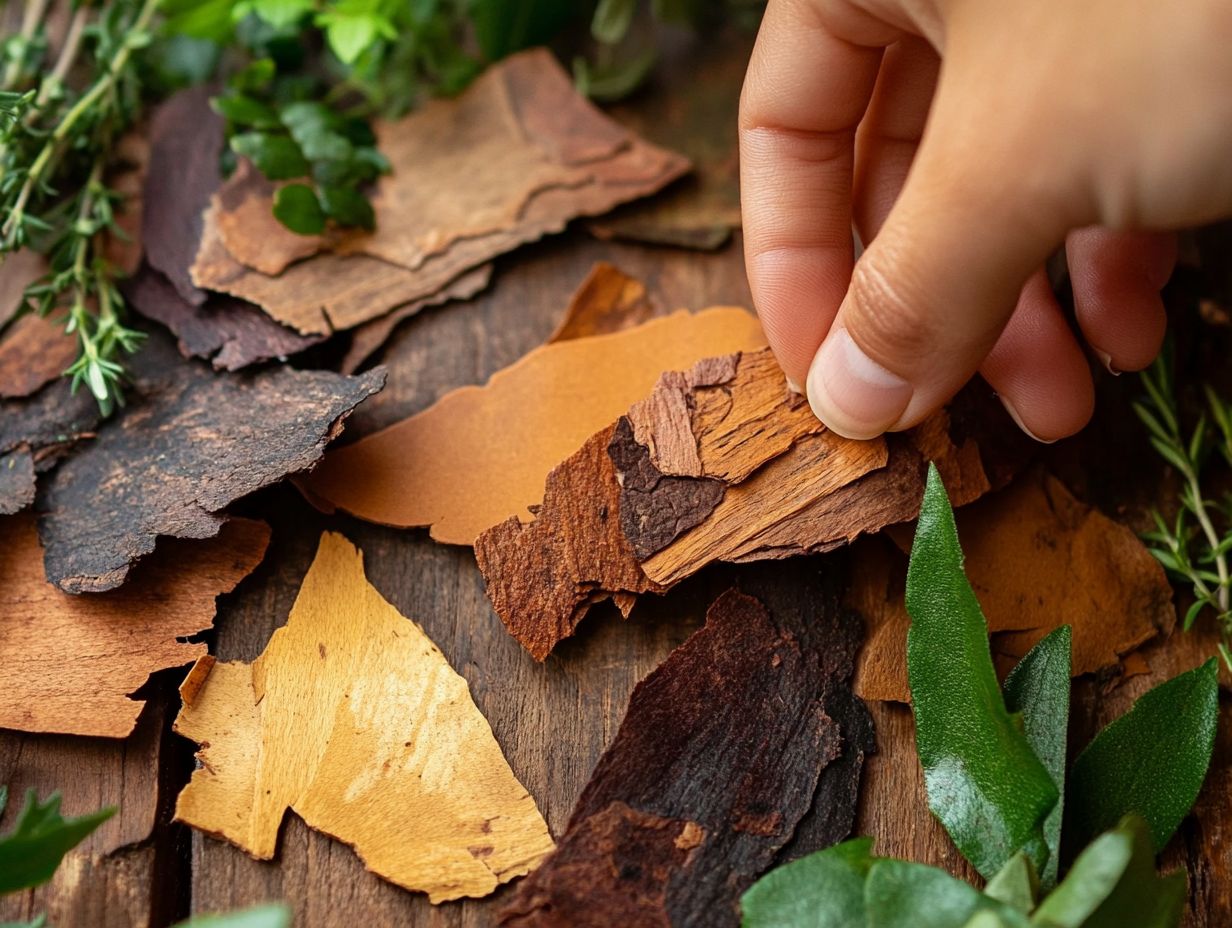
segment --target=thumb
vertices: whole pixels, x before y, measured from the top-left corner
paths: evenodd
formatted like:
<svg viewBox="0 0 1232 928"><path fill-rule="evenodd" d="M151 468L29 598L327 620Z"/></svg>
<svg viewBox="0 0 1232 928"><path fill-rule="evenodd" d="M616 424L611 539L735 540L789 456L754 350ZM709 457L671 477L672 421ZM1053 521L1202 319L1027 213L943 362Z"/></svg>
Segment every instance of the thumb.
<svg viewBox="0 0 1232 928"><path fill-rule="evenodd" d="M807 396L816 415L833 431L850 438L868 438L914 425L948 401L974 374L1010 318L1025 280L1045 261L1073 223L1072 208L1048 186L1055 182L1042 158L1023 157L1024 146L990 144L986 130L979 135L944 127L979 125L968 111L960 122L940 120L940 98L902 192L880 231L857 263L834 324L813 359L807 379Z"/></svg>

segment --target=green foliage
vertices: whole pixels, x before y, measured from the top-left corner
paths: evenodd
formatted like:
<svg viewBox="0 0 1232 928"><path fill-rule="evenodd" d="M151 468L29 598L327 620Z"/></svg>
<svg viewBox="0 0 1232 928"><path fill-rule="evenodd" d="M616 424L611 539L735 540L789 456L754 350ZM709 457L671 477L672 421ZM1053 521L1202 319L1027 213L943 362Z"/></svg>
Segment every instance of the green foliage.
<svg viewBox="0 0 1232 928"><path fill-rule="evenodd" d="M763 876L742 898L745 928L1023 928L1122 928L1177 928L1186 899L1184 873L1156 876L1154 858L1195 800L1209 764L1219 709L1215 660L1159 685L1099 734L1074 763L1066 786L1066 729L1069 715L1070 631L1064 626L1044 638L1012 671L1002 693L991 676L985 623L963 574L953 514L935 468L930 468L908 575L908 606L913 622L908 642L908 662L919 749L932 808L966 857L992 863L1014 839L1007 822L1035 822L1037 827L1019 830L1020 846L1004 856L982 893L939 870L914 863L873 857L867 839L852 841L804 858ZM1008 782L1023 782L1044 772L1055 798L1040 824L1037 798L1000 791L975 799L969 794L997 772ZM1070 845L1088 844L1058 885L1062 817ZM1022 742L1004 733L1007 720ZM1063 818L1060 797L1068 792Z"/></svg>
<svg viewBox="0 0 1232 928"><path fill-rule="evenodd" d="M1075 760L1070 775L1070 806L1067 811L1066 830L1080 845L1132 812L1145 819L1156 851L1162 849L1192 805L1205 778L1213 750L1218 720L1218 669L1214 657L1205 664L1174 678L1144 694L1126 714L1105 727Z"/></svg>
<svg viewBox="0 0 1232 928"><path fill-rule="evenodd" d="M290 909L285 903L272 903L228 913L199 915L178 924L175 928L290 928L292 922Z"/></svg>
<svg viewBox="0 0 1232 928"><path fill-rule="evenodd" d="M1044 865L1043 821L1059 800L1057 787L1025 737L1020 720L1007 712L991 659L986 621L964 572L955 522L938 472L930 467L907 577L906 606L912 620L907 643L908 673L917 725L917 749L924 772L930 808L947 829L959 849L980 873L990 878L1019 850L1027 849L1038 867Z"/></svg>
<svg viewBox="0 0 1232 928"><path fill-rule="evenodd" d="M1058 801L1043 822L1043 835L1049 856L1039 873L1040 886L1046 893L1056 885L1060 853L1060 841L1063 812L1069 706L1072 632L1069 626L1061 626L1043 639L1021 660L1006 679L1004 689L1007 709L1022 716L1024 734L1031 747L1046 768L1058 790Z"/></svg>
<svg viewBox="0 0 1232 928"><path fill-rule="evenodd" d="M39 802L32 788L27 794L13 830L0 837L0 894L15 892L39 885L51 879L63 856L115 813L115 807L109 807L91 814L71 819L64 819L60 813L60 794L55 792L44 802ZM7 790L0 786L0 813L6 804Z"/></svg>
<svg viewBox="0 0 1232 928"><path fill-rule="evenodd" d="M275 217L290 230L302 235L317 235L325 230L326 215L313 190L308 186L301 184L292 184L280 188L275 195L273 210Z"/></svg>
<svg viewBox="0 0 1232 928"><path fill-rule="evenodd" d="M1171 524L1155 511L1156 530L1145 535L1153 554L1174 579L1191 585L1195 601L1183 619L1186 631L1203 611L1211 611L1222 630L1221 656L1232 671L1232 573L1228 557L1232 551L1232 498L1226 499L1221 506L1207 498L1202 482L1209 460L1216 456L1232 468L1232 406L1208 386L1205 390L1206 408L1190 431L1181 422L1170 348L1164 350L1154 364L1140 376L1147 396L1133 405L1137 414L1147 429L1152 447L1177 470L1182 482L1177 513Z"/></svg>

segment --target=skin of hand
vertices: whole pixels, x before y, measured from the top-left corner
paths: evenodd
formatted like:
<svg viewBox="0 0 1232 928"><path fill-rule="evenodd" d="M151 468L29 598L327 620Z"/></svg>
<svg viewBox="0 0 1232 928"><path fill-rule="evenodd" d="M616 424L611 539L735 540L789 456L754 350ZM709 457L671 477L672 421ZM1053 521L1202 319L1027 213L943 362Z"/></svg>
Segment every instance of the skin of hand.
<svg viewBox="0 0 1232 928"><path fill-rule="evenodd" d="M1232 2L1218 0L769 0L744 85L740 113L741 184L747 270L759 317L792 386L803 384L817 417L838 433L858 439L913 426L949 400L978 370L1025 431L1043 442L1071 435L1085 425L1094 409L1090 366L1052 292L1042 266L1063 245L1072 281L1077 326L1095 356L1114 372L1142 369L1156 356L1163 338L1166 317L1159 293L1176 261L1175 230L1232 214ZM852 225L868 247L855 262Z"/></svg>

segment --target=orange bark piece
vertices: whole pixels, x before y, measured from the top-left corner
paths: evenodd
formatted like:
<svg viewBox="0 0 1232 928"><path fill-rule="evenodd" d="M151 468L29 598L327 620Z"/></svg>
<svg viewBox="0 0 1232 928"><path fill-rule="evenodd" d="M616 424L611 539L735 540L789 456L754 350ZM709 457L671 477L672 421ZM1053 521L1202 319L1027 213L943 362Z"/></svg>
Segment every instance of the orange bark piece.
<svg viewBox="0 0 1232 928"><path fill-rule="evenodd" d="M190 542L163 539L154 555L136 569L124 588L103 594L69 595L52 586L44 577L43 560L33 517L23 515L0 519L0 614L0 667L4 668L5 685L0 688L0 728L117 738L129 735L145 703L130 697L154 671L189 663L205 654L206 645L179 640L211 627L217 596L233 589L262 559L270 533L263 523L237 519L226 522L216 538Z"/></svg>
<svg viewBox="0 0 1232 928"><path fill-rule="evenodd" d="M273 858L282 819L291 808L310 826L351 845L371 871L407 889L427 893L431 902L486 895L505 882L531 871L554 847L536 803L514 776L488 724L472 700L466 683L417 624L405 618L366 581L361 553L338 534L325 534L287 620L254 663L215 663L192 675L174 729L200 743L201 765L177 800L176 819L233 843L260 860Z"/></svg>
<svg viewBox="0 0 1232 928"><path fill-rule="evenodd" d="M624 273L610 263L597 262L572 296L563 318L547 341L551 343L597 335L609 334L635 326L658 315L658 310L642 282Z"/></svg>
<svg viewBox="0 0 1232 928"><path fill-rule="evenodd" d="M325 508L338 508L370 521L402 527L429 526L434 540L469 545L484 530L512 516L529 522L532 508L543 498L545 479L553 466L651 390L662 371L687 366L701 357L758 348L765 340L755 317L740 308L716 307L693 314L683 311L619 332L543 345L496 374L483 387L469 386L450 392L429 409L330 454L301 483L310 498Z"/></svg>
<svg viewBox="0 0 1232 928"><path fill-rule="evenodd" d="M1073 673L1077 676L1117 664L1121 657L1175 624L1172 592L1162 569L1131 530L1075 499L1059 481L1049 475L1031 474L1000 493L956 513L967 573L993 634L992 649L1000 669L1005 672L1047 633L1063 623L1073 627ZM870 631L859 662L855 685L857 694L867 699L909 702L905 660L906 634L910 621L902 601L906 557L882 541L858 548L848 602L865 616Z"/></svg>

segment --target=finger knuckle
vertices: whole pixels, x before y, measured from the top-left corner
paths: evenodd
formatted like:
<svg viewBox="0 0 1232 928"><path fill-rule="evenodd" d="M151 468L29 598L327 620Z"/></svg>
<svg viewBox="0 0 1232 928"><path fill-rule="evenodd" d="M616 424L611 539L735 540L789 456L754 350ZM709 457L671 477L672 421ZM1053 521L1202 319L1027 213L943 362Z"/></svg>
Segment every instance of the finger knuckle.
<svg viewBox="0 0 1232 928"><path fill-rule="evenodd" d="M848 299L848 328L864 350L875 359L911 359L921 356L939 340L941 321L930 311L930 303L906 271L904 262L877 260L865 260L858 263L853 273ZM886 269L893 267L892 276Z"/></svg>

